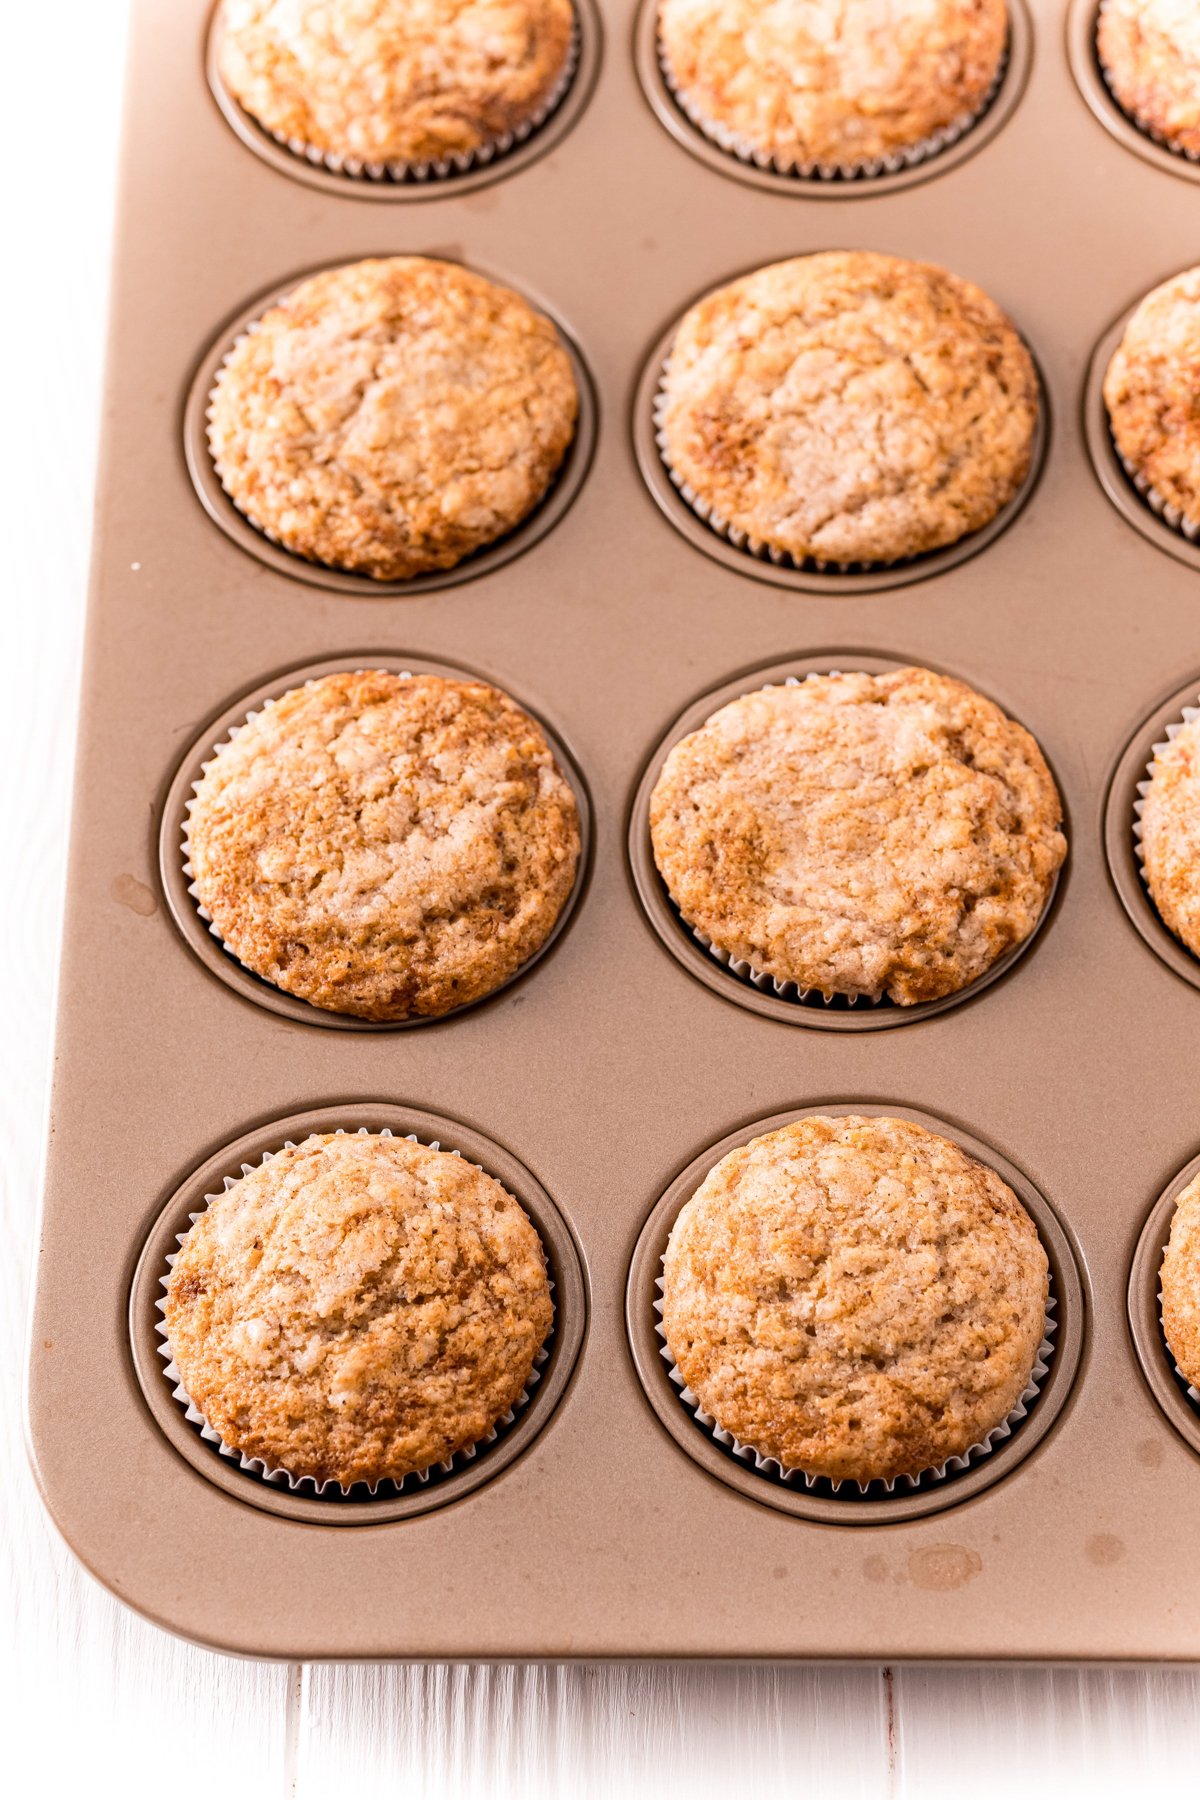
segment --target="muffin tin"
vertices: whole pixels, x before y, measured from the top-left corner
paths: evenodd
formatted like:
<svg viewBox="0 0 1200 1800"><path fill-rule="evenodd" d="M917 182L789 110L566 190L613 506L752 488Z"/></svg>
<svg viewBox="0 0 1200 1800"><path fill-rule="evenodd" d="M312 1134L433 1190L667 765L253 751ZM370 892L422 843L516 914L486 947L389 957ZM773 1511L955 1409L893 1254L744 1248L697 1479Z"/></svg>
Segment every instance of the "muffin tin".
<svg viewBox="0 0 1200 1800"><path fill-rule="evenodd" d="M137 1610L192 1639L241 1653L294 1658L821 1657L1184 1659L1200 1655L1200 1446L1192 1403L1173 1381L1149 1296L1179 1172L1200 1150L1194 1062L1200 1004L1193 965L1129 882L1137 755L1197 692L1198 570L1110 502L1090 458L1087 358L1125 306L1188 259L1190 190L1094 118L1075 83L1058 0L1014 6L1014 59L985 121L928 164L870 182L781 182L671 128L644 83L646 26L630 0L581 7L580 65L548 125L488 168L409 185L338 176L232 128L205 80L208 0L136 0L52 1109L28 1376L32 1455L50 1513L87 1567ZM679 1404L654 1337L654 1274L671 1216L716 1154L786 1116L850 1108L931 1120L1013 1181L1040 1225L1055 1271L1055 1349L1028 1415L988 1457L928 1489L863 1498L786 1486L731 1456ZM671 734L741 684L821 667L889 667L908 660L951 671L994 697L1038 737L1064 794L1072 852L1035 943L963 1004L932 1009L817 1010L738 984L662 907L642 828L646 777ZM249 705L318 669L370 665L479 671L548 722L591 818L592 853L568 921L536 964L485 1004L402 1033L317 1017L230 962L196 912L178 854L181 812L200 755ZM386 1500L324 1499L266 1484L206 1443L170 1394L155 1333L163 1258L214 1182L313 1126L414 1131L474 1158L515 1191L542 1228L555 1269L556 1319L550 1357L526 1408L464 1467ZM746 269L832 245L931 259L978 282L1013 314L1037 357L1054 429L1026 503L971 553L889 571L789 571L668 524L646 395L674 322L692 297ZM206 476L202 404L228 337L301 270L393 251L451 257L506 280L553 313L586 370L584 426L570 465L528 528L434 582L389 588L303 564L244 526Z"/></svg>

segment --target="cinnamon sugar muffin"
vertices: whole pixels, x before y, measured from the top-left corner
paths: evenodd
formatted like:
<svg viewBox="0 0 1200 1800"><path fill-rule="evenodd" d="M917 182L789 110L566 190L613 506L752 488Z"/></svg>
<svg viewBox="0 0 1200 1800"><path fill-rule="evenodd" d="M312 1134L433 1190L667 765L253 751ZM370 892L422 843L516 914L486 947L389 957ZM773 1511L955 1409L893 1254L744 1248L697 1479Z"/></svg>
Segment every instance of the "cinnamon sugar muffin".
<svg viewBox="0 0 1200 1800"><path fill-rule="evenodd" d="M1001 1178L940 1136L898 1118L807 1117L732 1151L718 1163L677 1217L664 1260L663 1327L673 1359L704 1410L737 1439L787 1468L838 1481L888 1480L938 1467L983 1441L1010 1414L1028 1384L1044 1330L1049 1265L1033 1221Z"/></svg>
<svg viewBox="0 0 1200 1800"><path fill-rule="evenodd" d="M730 702L671 749L650 799L651 836L657 867L685 922L719 950L780 981L834 995L889 999L904 1007L964 989L1036 928L1066 851L1059 794L1035 740L993 703L959 681L914 667L886 674L842 673L761 689Z"/></svg>
<svg viewBox="0 0 1200 1800"><path fill-rule="evenodd" d="M1154 757L1141 812L1141 845L1144 871L1153 901L1165 924L1193 954L1200 956L1200 717L1192 717Z"/></svg>
<svg viewBox="0 0 1200 1800"><path fill-rule="evenodd" d="M217 1196L189 1230L168 1279L165 1315L169 1349L188 1397L228 1447L298 1479L375 1484L428 1469L483 1440L522 1395L554 1313L542 1244L520 1204L492 1178L455 1155L387 1135L315 1135L282 1150Z"/></svg>
<svg viewBox="0 0 1200 1800"><path fill-rule="evenodd" d="M799 561L887 563L947 546L988 524L1017 494L1030 468L1040 406L1037 377L1029 354L1008 318L980 289L939 268L870 252L833 252L795 258L756 271L708 294L684 315L673 342L662 386L659 439L665 461L693 505L720 528Z"/></svg>
<svg viewBox="0 0 1200 1800"><path fill-rule="evenodd" d="M983 107L998 78L1006 51L1008 24L1005 0L912 0L900 7L891 0L834 0L658 0L659 44L667 79L695 123L729 147L791 167L847 171L911 150L950 128L964 129Z"/></svg>
<svg viewBox="0 0 1200 1800"><path fill-rule="evenodd" d="M1143 130L1172 149L1200 158L1200 11L1192 0L1102 0L1098 21L1097 50L1102 70L1118 104Z"/></svg>
<svg viewBox="0 0 1200 1800"><path fill-rule="evenodd" d="M217 57L223 82L244 110L277 139L335 160L366 164L425 163L476 152L539 121L559 90L568 70L573 33L572 0L323 0L318 6L291 0L221 0Z"/></svg>
<svg viewBox="0 0 1200 1800"><path fill-rule="evenodd" d="M1152 290L1133 312L1106 373L1103 392L1114 442L1129 474L1180 514L1184 523L1200 528L1200 420L1195 399L1200 387L1200 270L1200 266L1179 274Z"/></svg>
<svg viewBox="0 0 1200 1800"><path fill-rule="evenodd" d="M401 580L454 565L516 527L542 500L572 440L579 403L571 362L553 324L517 295L458 265L416 257L395 257L330 268L303 282L270 309L238 340L216 379L209 411L209 444L218 475L229 497L256 527L303 558L383 580Z"/></svg>
<svg viewBox="0 0 1200 1800"><path fill-rule="evenodd" d="M581 846L577 802L540 727L506 695L482 682L369 671L325 675L262 707L207 764L190 811L187 848L197 896L227 949L262 978L318 1007L375 1021L437 1016L482 998L509 980L545 943L572 891Z"/></svg>
<svg viewBox="0 0 1200 1800"><path fill-rule="evenodd" d="M1192 1386L1200 1388L1200 1176L1196 1176L1180 1195L1172 1219L1168 1245L1163 1258L1160 1277L1163 1328L1172 1357L1179 1371Z"/></svg>

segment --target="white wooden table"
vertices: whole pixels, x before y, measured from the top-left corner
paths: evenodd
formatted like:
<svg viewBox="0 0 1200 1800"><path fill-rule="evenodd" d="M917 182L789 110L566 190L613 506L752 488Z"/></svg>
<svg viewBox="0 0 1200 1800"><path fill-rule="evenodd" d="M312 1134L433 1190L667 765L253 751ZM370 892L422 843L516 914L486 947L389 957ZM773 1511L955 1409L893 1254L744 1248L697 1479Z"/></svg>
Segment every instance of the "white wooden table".
<svg viewBox="0 0 1200 1800"><path fill-rule="evenodd" d="M231 1661L177 1642L130 1614L86 1577L56 1537L35 1496L20 1436L26 1290L34 1240L90 520L125 0L59 0L58 6L5 9L9 240L26 248L0 296L5 326L1 448L7 569L3 588L5 752L0 761L0 941L8 948L0 1045L2 1346L0 1497L0 1754L14 1793L105 1795L161 1784L174 1800L210 1799L217 1787L270 1800L375 1792L431 1800L650 1795L662 1800L746 1790L758 1800L787 1796L847 1797L1125 1793L1132 1785L1200 1795L1200 1672L652 1667L446 1668L261 1666ZM66 190L74 193L74 232L62 229Z"/></svg>

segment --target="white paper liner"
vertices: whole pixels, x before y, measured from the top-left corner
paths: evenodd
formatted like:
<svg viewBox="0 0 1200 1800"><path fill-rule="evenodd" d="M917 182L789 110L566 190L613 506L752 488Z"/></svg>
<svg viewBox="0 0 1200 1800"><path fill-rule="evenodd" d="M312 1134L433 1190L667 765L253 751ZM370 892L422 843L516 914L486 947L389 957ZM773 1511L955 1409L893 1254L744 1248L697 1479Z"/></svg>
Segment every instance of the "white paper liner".
<svg viewBox="0 0 1200 1800"><path fill-rule="evenodd" d="M172 1397L181 1405L188 1421L199 1428L199 1435L221 1455L237 1463L242 1471L268 1484L285 1486L294 1493L337 1501L365 1495L373 1499L398 1496L443 1480L466 1466L501 1437L530 1402L532 1390L541 1379L541 1370L548 1359L555 1329L554 1321L537 1354L526 1387L482 1440L454 1454L450 1459L398 1479L386 1479L375 1483L357 1482L345 1486L331 1479L320 1483L308 1476L295 1477L286 1470L248 1456L227 1444L190 1399L171 1354L164 1320L155 1324L155 1331L163 1340L156 1352L164 1361L163 1375L172 1385ZM189 1214L189 1231L212 1203L222 1195L206 1194L203 1207ZM178 1251L166 1256L167 1272L159 1280L165 1291ZM225 1176L222 1194L235 1186L239 1177ZM266 1151L257 1166L265 1166L280 1152ZM165 1314L166 1297L155 1302L156 1310ZM176 1233L176 1242L182 1247L189 1232ZM242 1177L252 1172L255 1165L242 1163ZM424 1142L411 1132L404 1141L415 1143ZM439 1151L441 1142L432 1139L426 1147ZM377 1135L388 1138L394 1135L386 1126ZM290 1138L279 1150L297 1148ZM371 1136L365 1126L352 1135ZM554 1294L554 1284L548 1273L550 1293ZM522 1204L517 1196L509 1194L516 1204ZM446 1153L459 1157L457 1149ZM341 1129L332 1135L346 1135Z"/></svg>
<svg viewBox="0 0 1200 1800"><path fill-rule="evenodd" d="M580 24L575 13L567 55L557 81L537 110L517 127L471 150L436 159L372 161L325 151L298 137L269 129L243 107L230 92L229 97L254 127L300 160L347 179L375 184L422 185L469 174L504 158L543 127L565 99L577 71L580 52Z"/></svg>
<svg viewBox="0 0 1200 1800"><path fill-rule="evenodd" d="M1153 778L1154 764L1159 754L1166 751L1172 741L1184 727L1200 717L1200 693L1196 705L1184 707L1180 717L1166 726L1165 737L1153 744L1151 759L1146 765L1146 778L1136 784L1137 798L1133 805L1132 831L1135 861L1150 904L1156 917L1160 917L1151 889L1145 863L1142 823L1146 798ZM1176 933L1171 932L1178 942L1183 942Z"/></svg>
<svg viewBox="0 0 1200 1800"><path fill-rule="evenodd" d="M1187 519L1179 507L1168 501L1148 479L1120 450L1112 436L1110 423L1110 438L1123 470L1140 497L1155 515L1171 529L1191 543L1200 542L1200 522Z"/></svg>
<svg viewBox="0 0 1200 1800"><path fill-rule="evenodd" d="M211 756L201 763L201 775L191 786L191 796L185 804L180 847L183 872L187 880L187 891L195 906L197 914L220 944L226 954L257 981L282 993L289 992L247 964L229 947L208 911L201 902L192 864L189 831L191 815L195 807L201 781L218 757L250 723L269 710L294 689L285 687L279 694L270 697L248 711L240 721L229 728L224 737L213 745ZM398 680L410 680L414 678L412 670L395 671ZM301 684L304 688L313 687L322 677L314 677ZM346 672L363 675L373 671L362 668ZM359 1015L347 1013L336 1016L354 1018ZM312 1005L293 995L301 1004ZM313 1006L314 1011L324 1010ZM363 1024L372 1023L362 1019Z"/></svg>
<svg viewBox="0 0 1200 1800"><path fill-rule="evenodd" d="M924 164L956 144L984 118L998 95L1009 66L1010 54L1007 43L992 82L978 107L969 111L928 137L891 153L847 163L793 160L758 148L727 126L707 119L698 104L677 87L660 34L656 34L656 56L662 79L676 106L705 139L749 167L798 181L816 181L824 183L865 183Z"/></svg>
<svg viewBox="0 0 1200 1800"><path fill-rule="evenodd" d="M1039 1393L1054 1353L1057 1301L1052 1291L1047 1300L1043 1334L1026 1386L1006 1418L977 1443L943 1463L911 1475L872 1479L866 1482L839 1480L794 1469L785 1469L777 1459L760 1453L720 1426L714 1417L706 1412L673 1360L662 1322L664 1303L661 1298L652 1303L658 1317L654 1330L663 1343L660 1352L679 1399L697 1425L736 1459L753 1467L759 1474L780 1484L853 1501L927 1489L977 1464L1010 1436L1027 1415ZM661 1296L666 1281L661 1275L654 1282Z"/></svg>
<svg viewBox="0 0 1200 1800"><path fill-rule="evenodd" d="M1159 1328L1165 1353L1177 1381L1195 1412L1200 1416L1200 1391L1179 1368L1175 1362L1167 1336L1163 1314L1163 1298L1160 1279L1158 1292Z"/></svg>
<svg viewBox="0 0 1200 1800"><path fill-rule="evenodd" d="M1117 95L1109 72L1099 52L1099 34L1101 17L1107 7L1107 0L1101 0L1096 10L1094 31L1092 43L1094 60L1106 89L1114 105L1123 117L1142 135L1170 154L1195 165L1200 164L1200 153L1186 149L1170 140L1136 113L1129 110Z"/></svg>

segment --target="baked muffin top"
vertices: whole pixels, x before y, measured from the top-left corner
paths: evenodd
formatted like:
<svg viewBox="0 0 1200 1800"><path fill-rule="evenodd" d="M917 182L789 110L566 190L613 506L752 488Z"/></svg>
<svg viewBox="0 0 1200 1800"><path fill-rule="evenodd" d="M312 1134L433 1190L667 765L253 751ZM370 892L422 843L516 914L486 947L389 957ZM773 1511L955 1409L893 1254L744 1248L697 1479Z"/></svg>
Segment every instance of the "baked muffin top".
<svg viewBox="0 0 1200 1800"><path fill-rule="evenodd" d="M196 894L229 951L265 980L321 1008L379 1021L435 1016L481 998L503 984L544 944L572 890L581 845L576 799L540 727L505 694L481 682L368 671L322 676L264 706L207 764L190 811L187 845Z"/></svg>
<svg viewBox="0 0 1200 1800"><path fill-rule="evenodd" d="M430 162L479 150L534 122L551 100L566 71L573 34L572 0L320 0L221 0L218 66L226 86L242 107L272 135L331 157L373 164Z"/></svg>
<svg viewBox="0 0 1200 1800"><path fill-rule="evenodd" d="M673 1359L702 1406L727 1432L788 1469L858 1483L920 1473L972 1448L1009 1415L1028 1382L1044 1330L1049 1265L1032 1220L1000 1177L939 1136L898 1118L805 1118L725 1155L682 1210L672 1230L664 1264L664 1330Z"/></svg>
<svg viewBox="0 0 1200 1800"><path fill-rule="evenodd" d="M1005 0L867 0L659 0L659 42L667 73L681 99L701 126L730 136L738 147L789 166L848 169L910 149L977 114L997 79L1006 49L1008 21Z"/></svg>
<svg viewBox="0 0 1200 1800"><path fill-rule="evenodd" d="M1172 1220L1168 1245L1161 1266L1160 1285L1164 1334L1176 1366L1190 1384L1200 1388L1200 1176L1196 1176L1179 1196Z"/></svg>
<svg viewBox="0 0 1200 1800"><path fill-rule="evenodd" d="M1099 14L1097 48L1102 68L1118 103L1142 128L1172 148L1194 156L1200 155L1200 12L1192 0L1103 0Z"/></svg>
<svg viewBox="0 0 1200 1800"><path fill-rule="evenodd" d="M1155 906L1170 930L1196 955L1200 957L1200 716L1185 724L1154 758L1141 813L1143 869Z"/></svg>
<svg viewBox="0 0 1200 1800"><path fill-rule="evenodd" d="M572 440L578 403L571 362L553 324L514 293L458 265L416 257L397 257L330 268L307 280L269 309L237 342L217 377L209 409L209 444L223 488L253 524L299 556L378 579L399 580L452 566L521 523L542 499Z"/></svg>
<svg viewBox="0 0 1200 1800"><path fill-rule="evenodd" d="M917 667L885 674L841 673L751 692L726 705L670 751L650 799L651 834L656 864L686 923L762 974L824 992L914 1004L959 991L1035 929L1066 851L1058 792L1035 739L992 702L959 681Z"/></svg>
<svg viewBox="0 0 1200 1800"><path fill-rule="evenodd" d="M1134 311L1106 373L1103 392L1115 445L1128 468L1194 525L1200 525L1200 413L1195 400L1200 387L1200 271L1199 267L1183 272L1152 290Z"/></svg>
<svg viewBox="0 0 1200 1800"><path fill-rule="evenodd" d="M494 1179L453 1154L384 1135L312 1135L248 1173L213 1200L188 1233L168 1279L165 1320L172 1357L189 1398L230 1448L298 1477L349 1484L403 1479L481 1441L522 1394L554 1314L540 1237L520 1206Z"/></svg>
<svg viewBox="0 0 1200 1800"><path fill-rule="evenodd" d="M666 462L722 524L797 560L891 562L947 546L990 522L1016 494L1029 470L1039 414L1038 382L1030 355L1006 315L978 288L936 267L869 252L832 252L800 257L758 270L710 293L685 313L673 342L663 383L659 436Z"/></svg>

